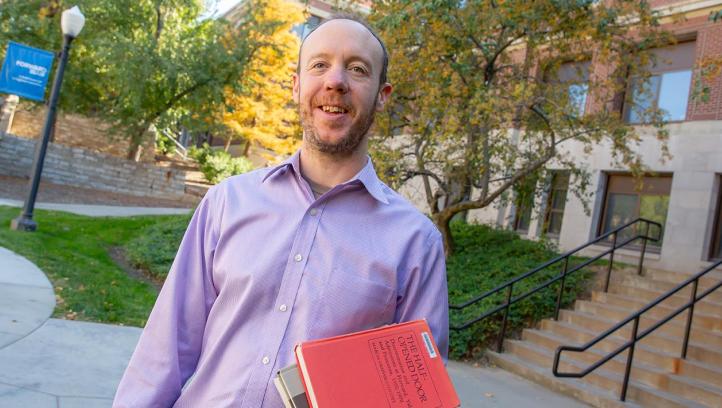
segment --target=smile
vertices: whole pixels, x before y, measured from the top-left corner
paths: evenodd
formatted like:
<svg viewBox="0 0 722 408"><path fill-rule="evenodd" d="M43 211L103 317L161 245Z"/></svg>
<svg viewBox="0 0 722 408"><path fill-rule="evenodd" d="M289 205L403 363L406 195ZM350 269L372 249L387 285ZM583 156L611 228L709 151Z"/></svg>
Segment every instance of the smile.
<svg viewBox="0 0 722 408"><path fill-rule="evenodd" d="M325 112L330 113L348 113L348 110L342 107L336 106L327 105L323 105L323 106L318 107Z"/></svg>

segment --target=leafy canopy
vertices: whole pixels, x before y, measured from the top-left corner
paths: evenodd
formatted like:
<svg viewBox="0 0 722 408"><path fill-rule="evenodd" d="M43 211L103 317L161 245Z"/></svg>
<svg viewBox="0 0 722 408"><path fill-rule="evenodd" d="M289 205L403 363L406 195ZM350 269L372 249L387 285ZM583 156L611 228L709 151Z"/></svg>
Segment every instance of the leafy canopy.
<svg viewBox="0 0 722 408"><path fill-rule="evenodd" d="M214 113L224 105L226 93L237 91L250 59L258 45L249 33L265 29L251 18L228 37L227 23L221 20L203 19L204 5L201 0L76 0L72 1L6 0L0 10L0 45L12 40L49 50L59 50L61 43L60 16L62 11L77 4L86 16L86 26L73 44L61 95L61 107L66 110L99 117L114 125L113 131L130 138L134 149L141 143L151 125L166 126L180 122L188 129L207 129L215 126Z"/></svg>
<svg viewBox="0 0 722 408"><path fill-rule="evenodd" d="M412 180L418 181L433 219L444 235L447 253L454 249L449 222L455 214L488 206L505 192L552 164L572 171L576 194L582 194L587 179L584 170L566 149L572 144L581 144L587 151L604 142L611 147L616 164L641 173L643 166L634 146L641 139L636 129L625 122L620 114L622 102L632 103L631 96L624 94L627 77L646 78L651 49L673 41L659 27L659 23L646 1L621 1L609 2L552 0L536 1L432 1L388 0L377 2L370 20L377 26L391 53L390 81L395 87L394 98L386 114L378 119L379 136L372 141L377 164L387 181L398 187ZM667 140L662 111L651 109L644 112L644 120L655 126L657 138ZM586 94L588 110L581 115L579 97Z"/></svg>
<svg viewBox="0 0 722 408"><path fill-rule="evenodd" d="M297 110L290 102L291 88L290 78L294 71L300 40L291 30L293 26L304 21L302 9L296 5L285 0L261 0L252 2L246 17L255 20L266 28L262 31L254 32L254 42L261 44L249 62L248 74L242 78L242 88L238 91L229 90L226 95L227 110L223 116L223 122L230 130L230 139L244 139L249 143L258 143L263 147L281 155L290 155L300 146L301 134Z"/></svg>

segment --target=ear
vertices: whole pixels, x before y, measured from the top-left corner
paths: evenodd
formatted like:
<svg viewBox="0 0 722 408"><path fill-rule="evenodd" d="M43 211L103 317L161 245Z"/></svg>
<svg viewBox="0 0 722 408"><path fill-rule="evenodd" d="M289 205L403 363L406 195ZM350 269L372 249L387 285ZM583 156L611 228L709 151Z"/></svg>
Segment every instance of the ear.
<svg viewBox="0 0 722 408"><path fill-rule="evenodd" d="M393 86L389 83L384 83L380 88L377 97L376 107L376 111L382 111L390 96L392 92Z"/></svg>
<svg viewBox="0 0 722 408"><path fill-rule="evenodd" d="M300 79L297 73L293 73L292 76L292 93L294 102L299 103L300 103Z"/></svg>

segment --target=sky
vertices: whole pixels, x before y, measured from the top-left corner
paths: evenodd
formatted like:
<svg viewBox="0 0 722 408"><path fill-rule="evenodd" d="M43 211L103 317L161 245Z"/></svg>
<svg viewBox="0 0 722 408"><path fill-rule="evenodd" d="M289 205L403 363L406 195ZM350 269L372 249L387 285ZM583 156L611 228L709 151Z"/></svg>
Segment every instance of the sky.
<svg viewBox="0 0 722 408"><path fill-rule="evenodd" d="M216 15L221 15L231 8L233 6L239 2L241 0L219 0L218 2Z"/></svg>

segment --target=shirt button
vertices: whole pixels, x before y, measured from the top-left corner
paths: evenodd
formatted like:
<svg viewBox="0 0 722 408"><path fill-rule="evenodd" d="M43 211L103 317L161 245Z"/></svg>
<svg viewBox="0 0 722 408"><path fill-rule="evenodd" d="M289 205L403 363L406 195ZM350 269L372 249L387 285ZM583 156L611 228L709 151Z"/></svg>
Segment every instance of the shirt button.
<svg viewBox="0 0 722 408"><path fill-rule="evenodd" d="M314 209L311 209L309 213L310 213L311 216L316 216L318 214L318 210L316 208L312 208Z"/></svg>
<svg viewBox="0 0 722 408"><path fill-rule="evenodd" d="M281 304L283 305L280 305L279 309L281 312L285 312L287 310L287 306L285 304Z"/></svg>
<svg viewBox="0 0 722 408"><path fill-rule="evenodd" d="M297 262L298 262L302 261L303 257L301 254L297 254L294 256L294 260Z"/></svg>
<svg viewBox="0 0 722 408"><path fill-rule="evenodd" d="M262 362L265 365L269 364L270 360L269 357L265 356L267 357L263 357Z"/></svg>

